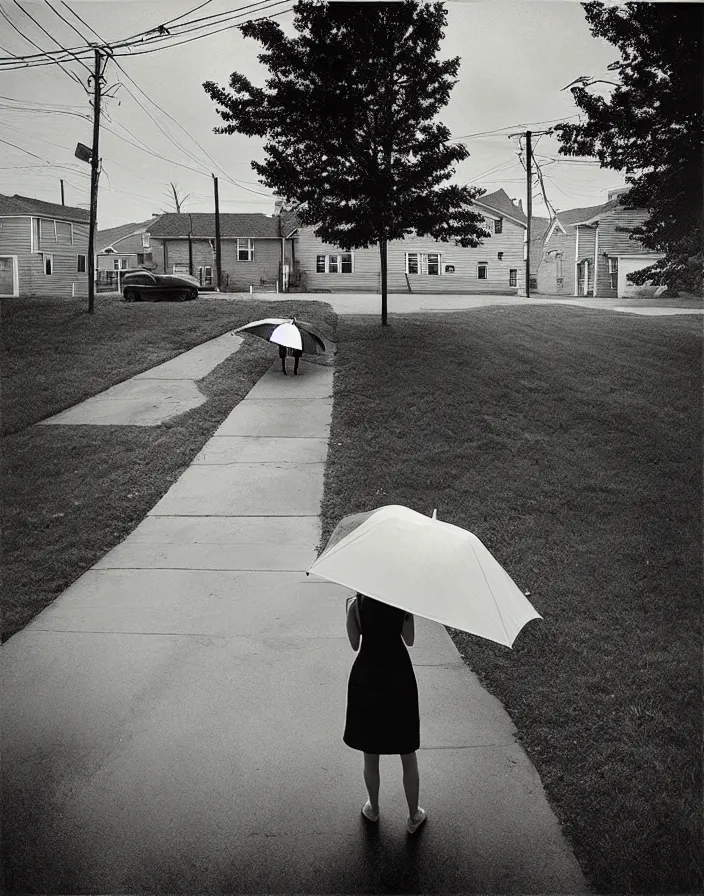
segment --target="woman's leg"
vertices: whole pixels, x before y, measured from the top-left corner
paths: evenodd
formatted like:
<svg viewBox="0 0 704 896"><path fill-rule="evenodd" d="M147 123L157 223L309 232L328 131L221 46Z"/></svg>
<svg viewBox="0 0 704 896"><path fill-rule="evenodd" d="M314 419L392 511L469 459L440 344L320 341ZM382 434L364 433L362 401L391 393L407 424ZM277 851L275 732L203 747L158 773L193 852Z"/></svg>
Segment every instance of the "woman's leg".
<svg viewBox="0 0 704 896"><path fill-rule="evenodd" d="M403 767L403 784L409 810L409 816L414 820L418 813L419 785L419 773L416 752L406 754L401 754L401 758Z"/></svg>
<svg viewBox="0 0 704 896"><path fill-rule="evenodd" d="M379 754L365 753L364 754L364 779L368 794L372 813L375 815L379 812L379 791L380 785Z"/></svg>

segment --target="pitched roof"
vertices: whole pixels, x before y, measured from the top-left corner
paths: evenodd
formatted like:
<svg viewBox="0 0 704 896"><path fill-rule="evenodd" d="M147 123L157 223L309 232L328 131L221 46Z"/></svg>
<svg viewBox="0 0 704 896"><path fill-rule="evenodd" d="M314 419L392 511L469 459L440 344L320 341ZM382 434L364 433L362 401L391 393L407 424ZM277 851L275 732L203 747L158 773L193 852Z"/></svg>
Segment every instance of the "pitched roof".
<svg viewBox="0 0 704 896"><path fill-rule="evenodd" d="M62 220L90 222L90 214L88 210L48 202L18 195L8 196L0 194L0 215L15 216L41 216L54 218Z"/></svg>
<svg viewBox="0 0 704 896"><path fill-rule="evenodd" d="M157 238L185 238L190 234L195 238L215 239L215 215L208 213L169 213L159 216L149 227L150 236ZM220 218L220 230L221 238L279 238L279 219L262 214L221 213Z"/></svg>
<svg viewBox="0 0 704 896"><path fill-rule="evenodd" d="M485 194L475 200L475 203L485 206L505 217L509 217L526 226L527 220L523 210L514 204L503 189L501 189L490 194Z"/></svg>
<svg viewBox="0 0 704 896"><path fill-rule="evenodd" d="M612 210L620 205L618 199L612 199L605 203L596 206L567 210L558 212L557 218L563 226L572 226L578 223L584 223L596 217L604 212Z"/></svg>
<svg viewBox="0 0 704 896"><path fill-rule="evenodd" d="M153 217L147 221L139 223L132 223L126 224L116 227L98 231L96 239L97 251L101 251L119 241L134 234L144 232L157 219Z"/></svg>

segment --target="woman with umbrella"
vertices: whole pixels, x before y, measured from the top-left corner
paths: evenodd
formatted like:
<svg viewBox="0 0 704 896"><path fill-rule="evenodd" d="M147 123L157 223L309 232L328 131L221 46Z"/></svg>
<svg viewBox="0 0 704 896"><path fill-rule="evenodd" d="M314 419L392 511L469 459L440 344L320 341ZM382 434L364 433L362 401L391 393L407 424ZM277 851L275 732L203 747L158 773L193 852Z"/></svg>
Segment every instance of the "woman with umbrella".
<svg viewBox="0 0 704 896"><path fill-rule="evenodd" d="M412 833L425 822L426 812L418 807L418 771L415 753L419 745L418 694L413 668L405 645L414 644L414 614L509 647L528 621L542 618L506 571L473 533L437 519L435 510L431 518L401 505L391 505L344 517L335 528L324 550L307 572L357 592L348 602L347 631L353 650L362 645L349 677L345 743L365 753L364 778L370 798L361 810L367 820L378 821L379 753L401 753L404 771L404 787L409 808L408 831Z"/></svg>
<svg viewBox="0 0 704 896"><path fill-rule="evenodd" d="M413 835L425 821L428 814L418 805L419 789L419 775L416 751L419 746L419 713L417 684L407 647L414 644L414 617L408 613L359 593L348 601L347 632L352 649L359 650L349 677L345 731L342 740L352 748L364 753L364 778L369 798L362 808L362 815L372 823L379 819L380 754L397 754L401 756L404 788L409 810L407 831Z"/></svg>

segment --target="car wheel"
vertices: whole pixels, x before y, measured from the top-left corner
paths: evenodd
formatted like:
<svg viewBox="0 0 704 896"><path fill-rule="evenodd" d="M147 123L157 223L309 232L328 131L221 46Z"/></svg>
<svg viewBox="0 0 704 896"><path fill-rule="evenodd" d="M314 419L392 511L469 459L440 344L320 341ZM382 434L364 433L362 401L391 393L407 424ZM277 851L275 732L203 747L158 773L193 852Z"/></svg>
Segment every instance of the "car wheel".
<svg viewBox="0 0 704 896"><path fill-rule="evenodd" d="M192 289L194 290L191 290L188 296L189 301L190 300L196 300L198 297L198 290L196 289Z"/></svg>
<svg viewBox="0 0 704 896"><path fill-rule="evenodd" d="M137 295L135 290L131 289L125 289L123 295L124 301L128 302L132 302L136 300Z"/></svg>
<svg viewBox="0 0 704 896"><path fill-rule="evenodd" d="M177 295L177 301L181 302L186 301L190 298L190 291L186 290L180 290Z"/></svg>

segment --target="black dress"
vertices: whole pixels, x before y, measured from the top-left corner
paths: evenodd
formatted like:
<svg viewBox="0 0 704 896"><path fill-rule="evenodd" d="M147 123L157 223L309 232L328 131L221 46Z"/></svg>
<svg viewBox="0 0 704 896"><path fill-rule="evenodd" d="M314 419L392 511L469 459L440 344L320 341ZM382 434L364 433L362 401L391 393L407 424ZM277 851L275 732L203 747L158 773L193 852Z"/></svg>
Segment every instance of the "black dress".
<svg viewBox="0 0 704 896"><path fill-rule="evenodd" d="M365 752L379 754L401 754L413 752L419 748L420 729L417 685L411 660L401 634L405 612L365 596L356 598L359 609L362 635L360 649L351 670L348 686L346 722L343 740L350 747Z"/></svg>

